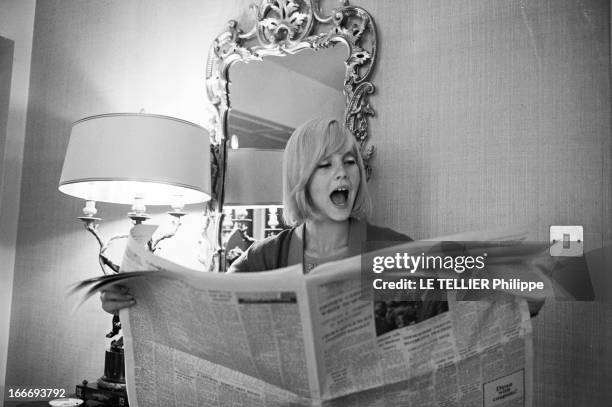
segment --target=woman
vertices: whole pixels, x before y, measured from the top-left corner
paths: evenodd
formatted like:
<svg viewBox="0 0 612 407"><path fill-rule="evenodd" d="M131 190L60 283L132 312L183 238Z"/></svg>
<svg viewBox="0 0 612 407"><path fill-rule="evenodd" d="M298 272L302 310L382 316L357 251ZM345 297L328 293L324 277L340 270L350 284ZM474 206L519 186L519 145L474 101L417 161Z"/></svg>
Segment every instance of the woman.
<svg viewBox="0 0 612 407"><path fill-rule="evenodd" d="M366 183L365 169L356 140L340 122L332 119L315 119L307 122L296 129L286 145L283 162L283 198L285 222L294 227L271 238L255 243L238 259L231 266L229 272L245 272L269 270L301 263L306 274L320 264L360 254L364 241L411 241L409 237L387 228L376 227L365 222L372 206Z"/></svg>
<svg viewBox="0 0 612 407"><path fill-rule="evenodd" d="M365 241L385 242L388 246L394 242L411 241L409 237L393 230L372 225L366 222L371 209L371 203L366 181L365 169L355 138L341 123L333 119L315 119L307 122L296 129L287 143L283 158L283 194L284 216L286 223L293 226L275 236L253 244L245 253L233 263L228 272L252 272L268 270L302 263L304 273L309 273L320 264L362 254ZM428 300L429 295L425 295L421 312L415 322L419 322L448 310L447 302Z"/></svg>

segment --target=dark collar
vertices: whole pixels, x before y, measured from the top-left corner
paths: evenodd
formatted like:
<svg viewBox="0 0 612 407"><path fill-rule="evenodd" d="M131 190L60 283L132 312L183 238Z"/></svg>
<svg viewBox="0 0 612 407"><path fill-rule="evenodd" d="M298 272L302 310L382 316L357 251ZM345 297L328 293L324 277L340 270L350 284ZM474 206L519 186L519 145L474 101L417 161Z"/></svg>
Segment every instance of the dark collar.
<svg viewBox="0 0 612 407"><path fill-rule="evenodd" d="M367 236L367 224L354 218L349 218L349 240L348 244L349 248L349 256L353 256L361 254L363 249L363 244L366 240ZM288 266L302 263L304 254L302 237L304 232L304 224L302 224L292 229L289 238L287 264L283 264L282 266Z"/></svg>

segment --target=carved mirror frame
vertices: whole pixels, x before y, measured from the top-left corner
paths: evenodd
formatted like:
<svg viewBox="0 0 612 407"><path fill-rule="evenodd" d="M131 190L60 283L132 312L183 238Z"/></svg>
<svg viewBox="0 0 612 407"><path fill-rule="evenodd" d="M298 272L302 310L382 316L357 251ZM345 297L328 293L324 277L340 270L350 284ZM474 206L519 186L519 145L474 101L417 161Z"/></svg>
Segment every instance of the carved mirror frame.
<svg viewBox="0 0 612 407"><path fill-rule="evenodd" d="M375 65L377 40L374 21L370 14L362 8L351 5L345 0L327 16L321 16L319 0L261 0L259 5L252 5L251 10L255 16L252 27L244 31L235 20L229 20L227 30L214 40L209 52L206 70L206 85L208 97L214 108L210 128L213 153L212 186L218 212L223 208L227 145L228 114L231 107L229 87L229 68L236 61L248 62L261 61L264 56L277 56L290 55L305 49L319 50L340 43L347 44L349 57L345 60L345 73L343 87L345 102L344 123L358 141L368 177L371 172L369 161L374 151L373 145L367 146L369 117L375 114L369 102L369 96L374 90L373 84L368 81Z"/></svg>

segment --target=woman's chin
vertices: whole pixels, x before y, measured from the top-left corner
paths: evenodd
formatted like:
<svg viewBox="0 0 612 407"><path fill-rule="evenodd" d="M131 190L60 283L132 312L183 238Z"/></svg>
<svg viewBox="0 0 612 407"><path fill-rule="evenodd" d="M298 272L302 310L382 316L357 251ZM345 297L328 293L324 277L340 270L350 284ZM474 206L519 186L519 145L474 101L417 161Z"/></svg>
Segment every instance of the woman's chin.
<svg viewBox="0 0 612 407"><path fill-rule="evenodd" d="M348 202L344 204L335 204L332 202L324 203L316 208L319 215L319 219L324 221L339 222L343 222L347 221L350 217L352 212L352 207L353 205Z"/></svg>
<svg viewBox="0 0 612 407"><path fill-rule="evenodd" d="M334 208L334 210L327 214L328 218L333 221L336 222L342 222L346 221L350 218L351 210L347 208Z"/></svg>

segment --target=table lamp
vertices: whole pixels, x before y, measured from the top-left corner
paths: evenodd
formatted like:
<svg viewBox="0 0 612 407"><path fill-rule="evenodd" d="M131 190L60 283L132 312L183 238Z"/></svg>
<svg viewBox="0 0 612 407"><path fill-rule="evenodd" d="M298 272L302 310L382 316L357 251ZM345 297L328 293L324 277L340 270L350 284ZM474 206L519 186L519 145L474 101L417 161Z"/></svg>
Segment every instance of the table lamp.
<svg viewBox="0 0 612 407"><path fill-rule="evenodd" d="M178 219L183 215L182 208L186 204L210 201L210 150L208 133L204 128L176 118L141 113L137 114L108 114L90 117L78 121L73 124L59 185L59 191L86 200L81 219L100 244L102 257L101 264L116 268L103 254L105 246L97 232L96 201L132 205L132 211L127 214L137 224L149 218L146 212L146 205L169 205L173 208L169 213Z"/></svg>
<svg viewBox="0 0 612 407"><path fill-rule="evenodd" d="M73 123L59 184L59 191L85 200L84 216L79 217L85 224L86 229L95 236L100 246L99 258L102 271L106 273L105 266L115 272L119 271L117 266L104 256L104 251L115 237L104 243L97 230L100 219L96 217L95 201L132 205L128 216L137 225L150 217L146 212L146 205L171 205L171 214L179 228L183 205L208 201L211 197L210 144L208 132L198 125L172 117L140 113L119 113L88 117ZM98 381L98 392L125 390L122 338L111 343L111 349L106 354L104 375ZM120 327L117 316L113 320L113 331L106 336L112 338L118 334ZM172 232L161 237L155 242L148 242L152 252L159 241L172 236ZM80 389L82 395L86 397L82 392L90 391L86 385Z"/></svg>

